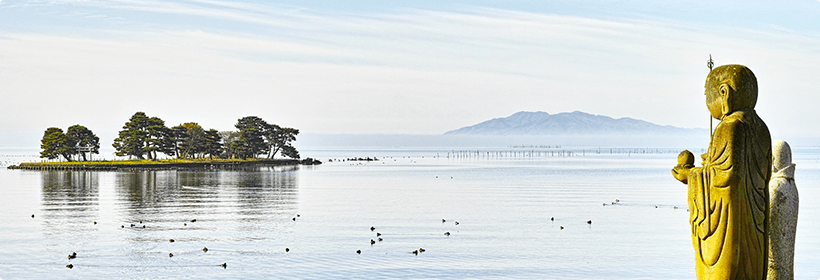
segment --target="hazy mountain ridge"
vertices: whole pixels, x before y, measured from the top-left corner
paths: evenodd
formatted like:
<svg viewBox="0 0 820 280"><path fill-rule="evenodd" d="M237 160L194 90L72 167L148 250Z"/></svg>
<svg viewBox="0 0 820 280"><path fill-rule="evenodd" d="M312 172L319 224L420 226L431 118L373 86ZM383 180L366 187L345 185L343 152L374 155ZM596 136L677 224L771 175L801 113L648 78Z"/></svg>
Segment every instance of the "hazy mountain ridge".
<svg viewBox="0 0 820 280"><path fill-rule="evenodd" d="M595 115L579 111L550 114L543 112L530 112L522 111L505 118L496 118L473 125L446 132L445 135L625 135L676 134L708 133L706 129L696 129L680 128L668 125L660 125L645 121L626 117L617 119L601 115Z"/></svg>

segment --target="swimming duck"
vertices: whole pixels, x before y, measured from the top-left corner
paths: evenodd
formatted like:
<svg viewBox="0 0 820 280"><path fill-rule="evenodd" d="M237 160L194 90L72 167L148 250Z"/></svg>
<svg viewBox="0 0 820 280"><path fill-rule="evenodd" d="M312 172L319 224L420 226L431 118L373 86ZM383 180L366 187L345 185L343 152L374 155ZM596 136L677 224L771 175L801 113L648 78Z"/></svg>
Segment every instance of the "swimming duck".
<svg viewBox="0 0 820 280"><path fill-rule="evenodd" d="M588 224L592 224L592 221L590 220L587 221Z"/></svg>
<svg viewBox="0 0 820 280"><path fill-rule="evenodd" d="M121 228L124 228L124 225L121 225Z"/></svg>
<svg viewBox="0 0 820 280"><path fill-rule="evenodd" d="M187 226L187 223L184 223L184 226Z"/></svg>
<svg viewBox="0 0 820 280"><path fill-rule="evenodd" d="M442 219L442 223L445 223L447 221L444 219Z"/></svg>
<svg viewBox="0 0 820 280"><path fill-rule="evenodd" d="M196 219L192 219L193 220L189 221L193 223L196 222Z"/></svg>
<svg viewBox="0 0 820 280"><path fill-rule="evenodd" d="M357 250L356 252L357 254L361 254L361 250Z"/></svg>
<svg viewBox="0 0 820 280"><path fill-rule="evenodd" d="M169 257L173 257L174 255L171 253L169 253Z"/></svg>
<svg viewBox="0 0 820 280"><path fill-rule="evenodd" d="M370 230L373 231L375 230L375 227L373 226L371 226Z"/></svg>
<svg viewBox="0 0 820 280"><path fill-rule="evenodd" d="M205 246L202 250L204 251L202 252L208 252L209 249L206 247Z"/></svg>
<svg viewBox="0 0 820 280"><path fill-rule="evenodd" d="M285 251L288 252L289 252L289 248L285 248Z"/></svg>
<svg viewBox="0 0 820 280"><path fill-rule="evenodd" d="M418 251L421 253L427 251L425 249L421 248L420 247Z"/></svg>
<svg viewBox="0 0 820 280"><path fill-rule="evenodd" d="M224 263L220 265L221 267L225 268L228 266L226 265L228 264Z"/></svg>
<svg viewBox="0 0 820 280"><path fill-rule="evenodd" d="M293 217L292 220L295 221L296 221L296 217Z"/></svg>
<svg viewBox="0 0 820 280"><path fill-rule="evenodd" d="M176 241L173 239L168 240L172 243Z"/></svg>
<svg viewBox="0 0 820 280"><path fill-rule="evenodd" d="M562 226L560 226L560 230L563 230L565 228Z"/></svg>
<svg viewBox="0 0 820 280"><path fill-rule="evenodd" d="M418 250L414 250L412 253L415 255L418 255L419 251Z"/></svg>
<svg viewBox="0 0 820 280"><path fill-rule="evenodd" d="M551 217L551 221L554 221L554 217Z"/></svg>
<svg viewBox="0 0 820 280"><path fill-rule="evenodd" d="M378 240L379 242L383 241L383 239L379 237Z"/></svg>
<svg viewBox="0 0 820 280"><path fill-rule="evenodd" d="M381 236L382 234L377 232L376 236Z"/></svg>
<svg viewBox="0 0 820 280"><path fill-rule="evenodd" d="M66 268L73 269L74 266L71 264L65 266L68 267Z"/></svg>
<svg viewBox="0 0 820 280"><path fill-rule="evenodd" d="M371 245L375 244L376 242L376 240L375 242L372 238L370 241Z"/></svg>
<svg viewBox="0 0 820 280"><path fill-rule="evenodd" d="M445 232L444 235L446 236L450 236L450 232Z"/></svg>
<svg viewBox="0 0 820 280"><path fill-rule="evenodd" d="M32 213L31 218L35 218L35 215L33 214Z"/></svg>
<svg viewBox="0 0 820 280"><path fill-rule="evenodd" d="M459 222L457 221L455 221L455 225L459 225Z"/></svg>

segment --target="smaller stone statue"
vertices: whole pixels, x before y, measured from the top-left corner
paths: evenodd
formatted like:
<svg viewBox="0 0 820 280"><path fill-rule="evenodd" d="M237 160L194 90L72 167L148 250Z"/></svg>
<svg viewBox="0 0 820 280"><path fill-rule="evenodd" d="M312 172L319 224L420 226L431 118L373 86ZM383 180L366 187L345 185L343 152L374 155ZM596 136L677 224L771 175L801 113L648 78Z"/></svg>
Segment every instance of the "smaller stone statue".
<svg viewBox="0 0 820 280"><path fill-rule="evenodd" d="M787 142L780 140L775 140L772 144L773 153L772 176L769 185L770 200L769 227L769 250L767 279L774 280L794 279L793 272L795 238L799 204L799 197L794 179L795 165L791 161L792 154Z"/></svg>

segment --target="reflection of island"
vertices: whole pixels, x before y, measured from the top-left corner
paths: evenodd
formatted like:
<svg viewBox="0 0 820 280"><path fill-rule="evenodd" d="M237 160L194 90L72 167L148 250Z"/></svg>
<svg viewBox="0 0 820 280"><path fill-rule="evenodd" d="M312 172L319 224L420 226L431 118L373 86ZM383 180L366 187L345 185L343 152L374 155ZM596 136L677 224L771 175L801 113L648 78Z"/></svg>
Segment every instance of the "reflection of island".
<svg viewBox="0 0 820 280"><path fill-rule="evenodd" d="M192 219L216 221L246 222L279 217L283 220L289 220L294 214L297 207L297 176L298 166L280 166L278 167L260 167L252 170L234 171L190 171L176 170L117 172L115 180L118 200L122 206L124 219L130 221L150 220L154 222L171 222L178 224Z"/></svg>
<svg viewBox="0 0 820 280"><path fill-rule="evenodd" d="M76 228L68 226L72 224L90 224L98 218L99 202L99 173L79 171L45 171L41 173L42 177L42 208L44 221L48 226L45 228L55 229L54 234L60 234L63 228Z"/></svg>

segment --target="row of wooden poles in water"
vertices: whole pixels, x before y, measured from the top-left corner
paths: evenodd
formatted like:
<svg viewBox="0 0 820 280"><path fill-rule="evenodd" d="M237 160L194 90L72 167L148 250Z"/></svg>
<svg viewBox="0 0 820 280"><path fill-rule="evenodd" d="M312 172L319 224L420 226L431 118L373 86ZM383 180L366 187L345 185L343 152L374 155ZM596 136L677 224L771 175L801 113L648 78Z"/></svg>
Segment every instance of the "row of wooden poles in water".
<svg viewBox="0 0 820 280"><path fill-rule="evenodd" d="M486 151L478 150L452 150L446 154L446 158L513 158L536 157L572 157L585 156L588 154L625 154L629 155L634 154L655 154L678 153L681 151L661 150L662 149L639 148L633 149L623 148L612 148L608 149L584 150L494 150Z"/></svg>

